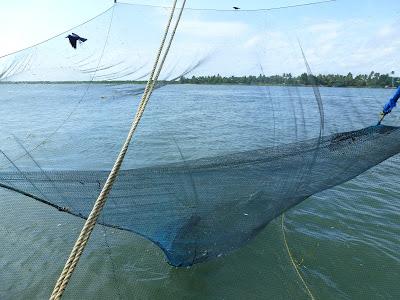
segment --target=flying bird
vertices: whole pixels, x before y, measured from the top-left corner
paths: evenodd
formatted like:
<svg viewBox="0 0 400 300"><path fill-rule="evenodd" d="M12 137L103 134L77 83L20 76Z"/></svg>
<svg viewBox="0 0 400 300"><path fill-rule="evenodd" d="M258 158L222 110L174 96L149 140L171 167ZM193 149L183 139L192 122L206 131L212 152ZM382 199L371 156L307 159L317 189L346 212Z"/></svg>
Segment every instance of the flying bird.
<svg viewBox="0 0 400 300"><path fill-rule="evenodd" d="M238 10L241 8L234 6L233 9Z"/></svg>
<svg viewBox="0 0 400 300"><path fill-rule="evenodd" d="M77 47L77 41L79 41L81 43L85 42L86 40L87 42L87 39L79 36L80 35L78 35L74 33L70 34L65 38L68 38L71 45L75 50Z"/></svg>

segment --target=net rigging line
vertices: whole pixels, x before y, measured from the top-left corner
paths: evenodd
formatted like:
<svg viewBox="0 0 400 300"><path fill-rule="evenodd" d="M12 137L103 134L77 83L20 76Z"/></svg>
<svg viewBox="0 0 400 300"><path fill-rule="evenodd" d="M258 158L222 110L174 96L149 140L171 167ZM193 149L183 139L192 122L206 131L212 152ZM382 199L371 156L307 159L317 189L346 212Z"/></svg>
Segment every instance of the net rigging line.
<svg viewBox="0 0 400 300"><path fill-rule="evenodd" d="M284 222L285 216L284 212L281 216L281 227L283 236L284 244L285 247L291 262L291 263L293 266L296 273L300 279L311 300L315 300L316 299L310 289L302 275L296 262L291 252L288 244L286 235Z"/></svg>
<svg viewBox="0 0 400 300"><path fill-rule="evenodd" d="M323 4L332 2L336 2L338 0L324 0L320 1L317 1L297 4L282 6L272 7L268 8L248 9L243 9L235 10L235 12L245 12L264 11L268 11L285 9L301 7L308 6ZM136 6L151 7L160 8L171 9L171 6L153 5L149 4L133 3L118 1L118 4L131 5ZM187 10L198 11L214 11L227 12L231 12L234 10L232 9L228 9L206 8L200 8L186 7L183 9Z"/></svg>
<svg viewBox="0 0 400 300"><path fill-rule="evenodd" d="M29 149L25 149L24 153L13 158L13 162L15 162L23 157L30 156L31 153L39 148L48 142L69 120L78 108L79 106L85 98L93 82L96 77L98 71L106 49L110 34L111 28L113 21L115 5L114 5L108 9L100 14L81 24L76 26L70 30L74 29L91 21L104 14L110 10L112 10L110 21L104 43L97 65L92 74L90 80L85 89L83 93L77 102L71 110L56 128L51 132L42 140L33 146ZM66 31L55 36L40 43L40 45L54 38L64 34L70 31ZM38 45L36 45L14 52L16 53L28 49L33 48ZM0 169L6 165L0 165ZM10 55L14 53L8 54Z"/></svg>
<svg viewBox="0 0 400 300"><path fill-rule="evenodd" d="M32 180L30 180L28 176L14 163L4 151L0 149L0 153L8 160L17 171L18 173L22 175L23 178L33 186L33 188L39 192L39 194L43 196L43 199L46 199L45 201L48 203L47 198L41 190L34 184Z"/></svg>
<svg viewBox="0 0 400 300"><path fill-rule="evenodd" d="M19 53L29 49L31 49L43 44L53 39L63 35L81 26L86 24L103 15L110 11L110 10L114 8L115 5L113 5L107 9L99 14L89 19L82 23L75 26L53 36L35 44L18 50L4 55L0 56L0 59Z"/></svg>
<svg viewBox="0 0 400 300"><path fill-rule="evenodd" d="M113 184L116 179L134 133L140 121L153 90L155 84L160 74L171 46L185 6L186 0L183 0L182 6L170 36L166 49L162 55L176 7L177 0L174 0L173 6L167 24L155 61L151 74L146 85L146 88L126 139L119 155L107 179L79 236L59 278L50 297L51 300L60 299L74 271L86 245L95 226L98 218L106 202L108 195L112 188Z"/></svg>

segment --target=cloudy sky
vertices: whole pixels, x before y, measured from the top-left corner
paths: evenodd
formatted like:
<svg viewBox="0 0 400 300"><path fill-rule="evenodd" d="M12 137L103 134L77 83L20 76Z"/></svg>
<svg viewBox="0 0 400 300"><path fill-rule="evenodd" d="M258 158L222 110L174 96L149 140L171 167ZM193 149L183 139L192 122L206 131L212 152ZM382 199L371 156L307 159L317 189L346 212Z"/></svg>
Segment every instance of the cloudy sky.
<svg viewBox="0 0 400 300"><path fill-rule="evenodd" d="M400 41L398 37L400 25L400 8L397 0L336 0L338 1L309 6L260 12L206 11L186 10L180 27L174 50L170 64L170 68L179 61L183 65L211 55L211 58L207 64L194 73L216 73L236 75L263 72L270 74L287 72L302 73L305 69L299 45L301 44L314 73L368 73L372 70L387 73L393 70L400 74L399 62ZM10 53L37 43L77 25L91 18L112 6L114 1L106 0L57 0L21 0L17 1L0 1L0 23L2 30L0 37L0 56ZM137 6L120 4L113 21L122 29L124 24L140 30L143 36L151 36L157 26L157 35L162 30L168 13L167 9L143 9ZM230 10L232 6L238 6L244 9L271 8L310 2L302 0L257 0L249 1L241 0L187 0L187 8L210 8ZM127 0L123 2L140 4L170 6L171 0ZM142 17L156 26L141 26Z"/></svg>

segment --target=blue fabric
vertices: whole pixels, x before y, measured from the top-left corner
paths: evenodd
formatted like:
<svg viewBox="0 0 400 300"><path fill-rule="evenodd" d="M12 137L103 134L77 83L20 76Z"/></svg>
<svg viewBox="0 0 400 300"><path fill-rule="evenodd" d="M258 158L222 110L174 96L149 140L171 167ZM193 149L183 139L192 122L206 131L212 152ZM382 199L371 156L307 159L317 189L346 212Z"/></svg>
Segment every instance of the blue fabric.
<svg viewBox="0 0 400 300"><path fill-rule="evenodd" d="M399 86L396 91L392 98L390 99L388 103L386 103L383 109L383 113L386 114L390 113L395 106L396 106L397 102L400 97L400 86Z"/></svg>

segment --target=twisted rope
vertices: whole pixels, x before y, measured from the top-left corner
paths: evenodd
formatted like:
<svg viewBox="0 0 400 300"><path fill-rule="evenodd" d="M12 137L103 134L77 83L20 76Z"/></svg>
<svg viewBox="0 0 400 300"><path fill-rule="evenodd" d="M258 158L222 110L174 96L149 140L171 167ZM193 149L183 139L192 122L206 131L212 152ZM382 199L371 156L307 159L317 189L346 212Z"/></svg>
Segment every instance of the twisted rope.
<svg viewBox="0 0 400 300"><path fill-rule="evenodd" d="M123 146L113 167L95 203L89 216L86 221L58 280L50 297L50 300L55 300L61 298L65 289L66 288L87 243L94 228L98 218L106 202L108 195L112 188L118 174L123 161L134 133L141 119L156 82L159 76L175 35L186 1L184 0L166 49L161 60L161 63L159 64L160 59L173 17L176 6L177 0L174 0L173 6L171 12L160 47L157 54L153 68L140 103Z"/></svg>

